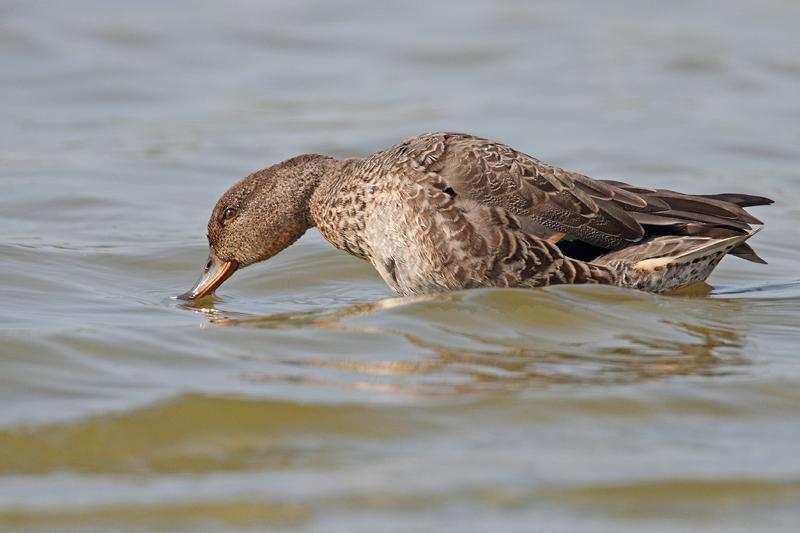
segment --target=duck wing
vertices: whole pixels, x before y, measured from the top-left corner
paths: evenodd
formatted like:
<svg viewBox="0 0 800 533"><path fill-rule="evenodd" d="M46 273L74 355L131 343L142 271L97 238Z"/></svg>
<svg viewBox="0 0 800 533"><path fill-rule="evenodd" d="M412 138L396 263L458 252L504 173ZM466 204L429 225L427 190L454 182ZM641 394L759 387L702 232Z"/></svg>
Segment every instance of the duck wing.
<svg viewBox="0 0 800 533"><path fill-rule="evenodd" d="M429 180L437 187L451 194L489 206L502 208L518 217L523 230L556 242L564 235L603 249L621 249L655 234L700 235L708 228L724 227L736 232L748 232L751 223L761 223L741 206L770 204L770 199L733 193L705 196L693 196L666 190L637 187L619 181L597 180L550 165L501 143L466 134L441 132L421 135L398 145L395 154L419 171L417 179Z"/></svg>

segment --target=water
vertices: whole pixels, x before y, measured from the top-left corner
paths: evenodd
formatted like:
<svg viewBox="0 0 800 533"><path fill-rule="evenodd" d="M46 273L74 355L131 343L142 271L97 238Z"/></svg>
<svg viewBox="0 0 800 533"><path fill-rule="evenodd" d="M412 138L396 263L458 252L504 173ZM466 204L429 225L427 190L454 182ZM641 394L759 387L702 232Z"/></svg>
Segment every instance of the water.
<svg viewBox="0 0 800 533"><path fill-rule="evenodd" d="M12 531L260 531L267 529L342 531L530 530L566 531L795 530L800 519L800 363L800 244L795 230L800 212L800 5L792 0L677 3L609 2L532 3L220 2L3 2L0 11L0 529ZM241 175L301 152L362 156L418 133L444 128L500 139L537 157L586 174L700 193L739 191L774 197L776 205L752 210L768 224L753 241L768 267L727 258L705 287L673 297L610 288L560 287L537 291L487 290L416 299L395 299L369 265L334 250L315 232L267 263L236 273L209 307L184 307L169 297L189 288L204 263L206 218L219 195Z"/></svg>

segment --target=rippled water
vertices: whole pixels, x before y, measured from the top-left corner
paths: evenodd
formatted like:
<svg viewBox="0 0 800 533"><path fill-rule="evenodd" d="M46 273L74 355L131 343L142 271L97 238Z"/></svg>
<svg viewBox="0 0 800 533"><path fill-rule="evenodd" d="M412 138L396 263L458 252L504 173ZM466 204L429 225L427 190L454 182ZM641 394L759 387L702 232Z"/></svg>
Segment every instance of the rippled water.
<svg viewBox="0 0 800 533"><path fill-rule="evenodd" d="M800 519L800 244L796 228L800 215L800 4L794 1L719 1L673 3L593 2L548 3L206 2L4 2L0 7L0 511L0 529L12 531L127 530L243 531L276 528L331 531L528 530L535 526L551 531L795 530ZM700 193L738 191L774 197L775 206L753 209L768 225L753 241L769 266L726 259L705 287L669 297L603 287L471 291L428 298L395 299L370 266L331 248L315 231L268 263L235 274L210 307L183 306L169 297L190 287L205 260L205 219L218 196L241 175L301 152L362 156L417 133L444 128L496 138L548 161L592 175Z"/></svg>

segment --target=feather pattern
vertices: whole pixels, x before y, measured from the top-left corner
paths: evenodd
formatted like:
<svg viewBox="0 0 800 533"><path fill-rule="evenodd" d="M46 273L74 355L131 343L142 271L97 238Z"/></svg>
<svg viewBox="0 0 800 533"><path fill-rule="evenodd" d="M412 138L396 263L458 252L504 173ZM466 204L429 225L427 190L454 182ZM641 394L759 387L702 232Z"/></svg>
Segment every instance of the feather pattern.
<svg viewBox="0 0 800 533"><path fill-rule="evenodd" d="M772 203L768 198L732 193L699 196L630 185L620 181L597 180L553 166L497 142L465 134L439 132L417 136L364 159L344 160L336 173L322 182L311 199L311 216L324 237L338 247L371 262L389 285L401 295L476 287L532 287L563 283L606 283L662 291L705 278L724 255L729 252L752 261L762 261L744 241L754 233L750 225L761 223L743 207ZM591 261L568 255L556 242L564 236L597 253Z"/></svg>

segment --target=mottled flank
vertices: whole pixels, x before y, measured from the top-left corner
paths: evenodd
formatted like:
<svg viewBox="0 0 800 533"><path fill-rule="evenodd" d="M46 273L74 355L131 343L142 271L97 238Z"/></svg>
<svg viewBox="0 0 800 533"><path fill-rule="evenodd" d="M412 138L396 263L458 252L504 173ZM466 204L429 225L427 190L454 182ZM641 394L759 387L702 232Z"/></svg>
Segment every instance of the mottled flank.
<svg viewBox="0 0 800 533"><path fill-rule="evenodd" d="M317 155L300 156L250 175L231 188L218 202L209 222L210 255L229 265L244 266L273 256L314 226L336 247L371 262L389 286L402 295L482 287L536 287L554 284L593 283L618 285L656 292L674 289L705 279L726 253L753 261L763 262L745 242L755 232L750 225L762 223L743 208L773 203L767 198L742 194L696 195L632 186L618 181L596 180L546 164L500 143L459 133L429 133L410 139L364 159L337 160Z"/></svg>

